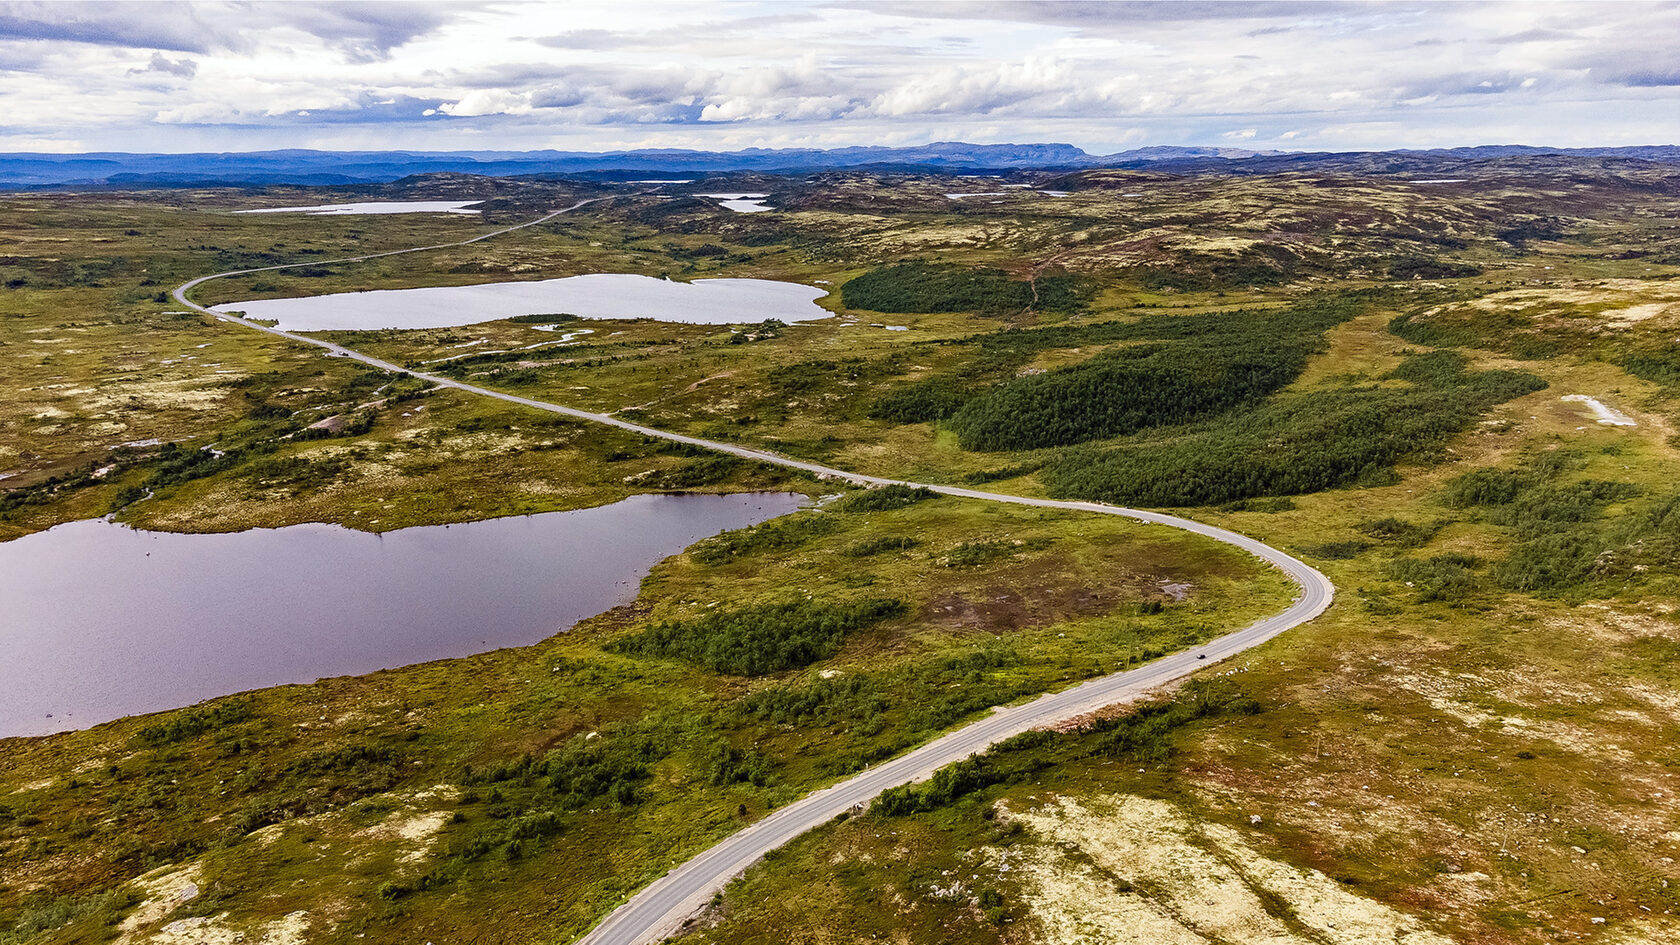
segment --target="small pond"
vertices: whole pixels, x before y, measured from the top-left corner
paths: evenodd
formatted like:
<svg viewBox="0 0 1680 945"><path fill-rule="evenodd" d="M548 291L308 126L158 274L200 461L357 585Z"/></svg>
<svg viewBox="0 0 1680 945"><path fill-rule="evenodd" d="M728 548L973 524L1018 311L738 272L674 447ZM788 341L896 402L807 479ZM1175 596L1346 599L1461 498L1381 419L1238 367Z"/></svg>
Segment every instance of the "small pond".
<svg viewBox="0 0 1680 945"><path fill-rule="evenodd" d="M721 206L734 212L748 213L767 212L774 209L763 202L769 195L765 193L704 193L697 196L719 200Z"/></svg>
<svg viewBox="0 0 1680 945"><path fill-rule="evenodd" d="M0 546L0 738L82 728L123 716L188 705L212 696L530 644L635 597L640 581L657 562L700 539L792 512L804 499L797 494L638 495L605 507L370 534L323 523L222 534L149 533L100 519L65 524Z"/></svg>
<svg viewBox="0 0 1680 945"><path fill-rule="evenodd" d="M663 321L712 325L754 323L773 318L789 323L827 318L832 314L814 303L829 291L815 286L761 279L705 279L687 283L629 274L591 274L546 280L342 293L308 297L244 301L212 306L218 312L243 312L249 317L277 320L280 329L295 331L406 329L453 327L515 316L564 313L592 319L650 318Z"/></svg>

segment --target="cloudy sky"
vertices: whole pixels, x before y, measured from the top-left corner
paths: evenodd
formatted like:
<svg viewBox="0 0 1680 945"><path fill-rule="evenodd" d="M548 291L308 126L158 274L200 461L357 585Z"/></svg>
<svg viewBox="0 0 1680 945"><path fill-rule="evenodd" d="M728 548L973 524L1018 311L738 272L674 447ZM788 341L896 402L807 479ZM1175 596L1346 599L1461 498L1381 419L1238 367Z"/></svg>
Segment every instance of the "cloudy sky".
<svg viewBox="0 0 1680 945"><path fill-rule="evenodd" d="M1311 150L1519 143L1556 146L1680 143L1680 3L1006 2L814 1L489 3L130 3L0 2L0 151L215 151L278 148L473 150L774 147L971 142L1068 142L1098 154L1158 143Z"/></svg>

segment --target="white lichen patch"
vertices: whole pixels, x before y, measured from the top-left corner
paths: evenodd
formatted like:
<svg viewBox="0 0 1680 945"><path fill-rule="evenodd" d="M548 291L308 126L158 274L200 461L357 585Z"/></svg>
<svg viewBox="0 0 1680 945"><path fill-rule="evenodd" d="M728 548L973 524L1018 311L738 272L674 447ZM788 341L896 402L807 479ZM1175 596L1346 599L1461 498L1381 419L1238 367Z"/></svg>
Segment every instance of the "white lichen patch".
<svg viewBox="0 0 1680 945"><path fill-rule="evenodd" d="M1496 710L1488 705L1489 701L1523 703L1531 701L1526 687L1515 687L1507 680L1492 680L1470 674L1443 675L1431 674L1397 674L1392 677L1393 684L1422 697L1436 711L1472 729L1492 729L1548 741L1573 753L1604 758L1626 765L1635 760L1631 754L1606 740L1588 727L1559 720L1532 717Z"/></svg>
<svg viewBox="0 0 1680 945"><path fill-rule="evenodd" d="M448 821L450 816L448 812L436 811L416 815L400 812L363 832L363 836L374 840L399 842L412 847L399 855L399 859L405 862L417 861L423 857L430 840Z"/></svg>
<svg viewBox="0 0 1680 945"><path fill-rule="evenodd" d="M1111 878L1087 864L1073 861L1056 848L1046 847L1024 863L1019 875L1033 892L1031 907L1047 945L1204 945L1209 941L1189 929L1141 895L1122 890Z"/></svg>
<svg viewBox="0 0 1680 945"><path fill-rule="evenodd" d="M1048 943L1160 943L1164 945L1312 945L1324 941L1360 942L1375 945L1449 945L1449 940L1423 927L1419 919L1348 892L1325 875L1268 858L1257 851L1234 829L1196 824L1178 807L1163 801L1120 795L1077 801L1065 799L1018 814L1002 813L1029 826L1043 842L1029 846L1020 873L1033 916L1040 924Z"/></svg>
<svg viewBox="0 0 1680 945"><path fill-rule="evenodd" d="M1613 929L1598 941L1603 945L1662 945L1680 940L1680 922L1669 916L1654 916L1642 923L1634 923L1629 927Z"/></svg>
<svg viewBox="0 0 1680 945"><path fill-rule="evenodd" d="M349 807L269 825L248 835L259 861L242 864L241 872L261 874L270 867L263 858L289 856L284 851L305 843L322 868L320 882L294 884L289 894L311 903L311 912L297 911L276 920L230 911L208 916L175 916L177 908L197 897L202 876L218 877L218 869L226 867L212 854L204 861L156 870L132 881L145 899L121 924L118 945L220 945L237 942L247 945L301 945L310 940L312 923L316 937L336 922L330 898L342 893L345 875L375 875L357 871L373 862L387 876L410 874L402 865L422 863L430 853L439 833L449 821L460 792L454 786L442 785L424 791L385 794ZM366 818L376 813L385 815L368 827Z"/></svg>
<svg viewBox="0 0 1680 945"><path fill-rule="evenodd" d="M1610 279L1567 286L1517 289L1493 293L1465 304L1472 308L1484 311L1516 312L1528 315L1579 315L1589 317L1606 328L1623 329L1654 319L1680 316L1680 281Z"/></svg>
<svg viewBox="0 0 1680 945"><path fill-rule="evenodd" d="M170 409L205 410L220 406L227 398L227 391L210 385L202 378L181 378L179 379L117 385L85 398L85 408L98 412L119 409L134 409L165 410Z"/></svg>
<svg viewBox="0 0 1680 945"><path fill-rule="evenodd" d="M1215 253L1239 253L1259 244L1261 240L1235 236L1202 237L1191 234L1185 234L1168 240L1168 245L1176 249Z"/></svg>
<svg viewBox="0 0 1680 945"><path fill-rule="evenodd" d="M198 896L201 867L197 862L182 866L167 866L158 868L133 880L132 884L143 898L141 902L120 923L118 945L147 940L140 937L142 930L155 925L184 903Z"/></svg>
<svg viewBox="0 0 1680 945"><path fill-rule="evenodd" d="M236 928L229 924L229 917L226 913L211 917L194 917L171 922L143 940L148 945L304 945L310 923L308 913L299 910L271 923L260 923L248 929Z"/></svg>
<svg viewBox="0 0 1680 945"><path fill-rule="evenodd" d="M388 844L394 844L403 848L397 855L399 861L409 863L421 861L429 851L433 837L448 823L453 811L427 808L446 803L452 806L460 791L451 786L442 785L402 798L407 806L394 812L379 823L360 831L358 836Z"/></svg>
<svg viewBox="0 0 1680 945"><path fill-rule="evenodd" d="M1445 938L1423 928L1416 918L1352 893L1321 872L1298 868L1260 855L1233 829L1217 825L1203 825L1201 832L1249 882L1267 894L1287 903L1297 921L1333 941L1419 945L1448 942ZM1474 875L1486 880L1482 874L1465 874L1467 882Z"/></svg>
<svg viewBox="0 0 1680 945"><path fill-rule="evenodd" d="M1602 313L1603 318L1625 324L1635 324L1659 316L1680 312L1680 306L1674 303L1655 302L1635 305L1624 308L1608 310Z"/></svg>

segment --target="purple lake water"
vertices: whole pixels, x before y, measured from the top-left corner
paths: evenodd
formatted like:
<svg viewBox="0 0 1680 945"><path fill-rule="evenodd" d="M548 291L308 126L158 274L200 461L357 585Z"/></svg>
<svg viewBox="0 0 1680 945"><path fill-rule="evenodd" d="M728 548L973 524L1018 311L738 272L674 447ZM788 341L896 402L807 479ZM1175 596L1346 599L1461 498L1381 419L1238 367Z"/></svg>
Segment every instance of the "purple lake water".
<svg viewBox="0 0 1680 945"><path fill-rule="evenodd" d="M333 525L313 524L221 534L147 532L102 520L79 521L0 544L0 738L83 728L116 718L182 706L220 695L534 643L578 621L633 599L642 577L659 561L704 537L767 520L795 510L804 498L794 494L639 495L605 507L370 534Z"/></svg>

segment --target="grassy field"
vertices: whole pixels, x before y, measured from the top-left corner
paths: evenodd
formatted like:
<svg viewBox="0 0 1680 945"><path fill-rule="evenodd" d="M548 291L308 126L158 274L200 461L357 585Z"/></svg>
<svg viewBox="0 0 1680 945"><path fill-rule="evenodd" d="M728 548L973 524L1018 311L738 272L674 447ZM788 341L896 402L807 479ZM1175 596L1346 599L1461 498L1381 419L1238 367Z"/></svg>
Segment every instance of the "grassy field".
<svg viewBox="0 0 1680 945"><path fill-rule="evenodd" d="M1292 497L1289 510L1211 512L1213 520L1304 555L1338 584L1339 601L1327 616L1213 672L1259 705L1258 714L1192 719L1158 734L1165 751L1094 751L1093 734L1073 733L999 757L1028 773L931 811L898 818L874 813L803 839L729 892L695 941L820 940L892 933L908 941L1324 941L1411 941L1540 942L1581 937L1614 942L1667 941L1675 906L1675 722L1680 703L1671 655L1679 634L1673 537L1660 516L1675 493L1671 393L1598 361L1564 358L1517 362L1552 385L1495 409L1472 431L1451 440L1440 463L1402 467L1394 484ZM1331 331L1328 352L1296 382L1305 389L1388 373L1414 345L1387 332L1385 319L1367 316ZM1507 506L1463 504L1464 484L1490 472L1536 479L1523 498ZM1552 568L1542 555L1549 535L1590 532L1582 571ZM1564 394L1599 396L1636 419L1635 427L1604 426ZM1616 483L1607 500L1563 510L1555 504L1591 483ZM1534 589L1523 582L1545 572L1575 575ZM1481 364L1511 363L1501 352L1472 352Z"/></svg>
<svg viewBox="0 0 1680 945"><path fill-rule="evenodd" d="M303 909L312 915L311 941L352 940L357 932L454 937L491 901L525 904L529 916L504 918L507 937L581 931L607 904L768 808L910 746L979 711L1193 643L1280 607L1289 586L1237 552L1215 550L1176 532L1109 520L938 498L898 509L848 509L847 500L703 543L656 569L633 604L532 647L251 694L51 738L3 742L8 892L23 918L68 907L60 890L101 890L154 866L188 870L208 898L170 919L206 910L245 930ZM748 675L716 673L686 658L620 652L624 643L661 626L694 626L709 616L781 605L791 597L824 610L871 598L901 602L888 616L847 633L815 661ZM100 915L70 924L62 941L99 932ZM722 639L720 652L749 652L755 641Z"/></svg>
<svg viewBox="0 0 1680 945"><path fill-rule="evenodd" d="M1182 509L1308 558L1340 589L1333 610L1138 714L1016 742L878 810L805 836L731 889L691 934L706 941L1435 942L1666 941L1675 871L1676 588L1674 282L1680 244L1660 195L1676 186L1666 170L1490 162L1472 186L1430 189L1379 176L1226 178L1085 171L991 203L944 198L974 188L952 178L858 174L750 181L781 213L733 215L704 200L628 191L507 239L359 264L210 282L200 302L612 271L824 281L833 320L726 328L592 319L566 348L515 350L555 337L526 322L332 336L355 349L491 387L879 474L1074 497L1205 496ZM635 603L530 647L255 693L43 739L0 741L0 942L219 939L568 941L644 882L767 810L999 704L1148 659L1280 609L1291 589L1240 554L1173 532L1087 516L918 497L845 499L696 546L653 571ZM367 371L307 348L176 311L159 292L202 273L459 239L610 191L594 185L445 180L375 196L491 199L485 218L232 216L231 209L369 198L367 193L190 191L5 197L0 273L10 284L0 349L15 381L0 392L0 539L107 512L142 527L201 532L325 520L371 530L588 506L646 491L784 489L820 496L834 487ZM843 285L892 286L915 273L929 313L847 308ZM1129 358L1171 377L1136 410L1087 379L1125 377ZM1015 424L1008 449L964 449L978 417ZM1572 394L1600 399L1636 425L1605 426ZM1063 402L1110 404L1107 415L1029 411ZM1012 307L1042 282L1055 305ZM1242 376L1248 399L1208 398Z"/></svg>

